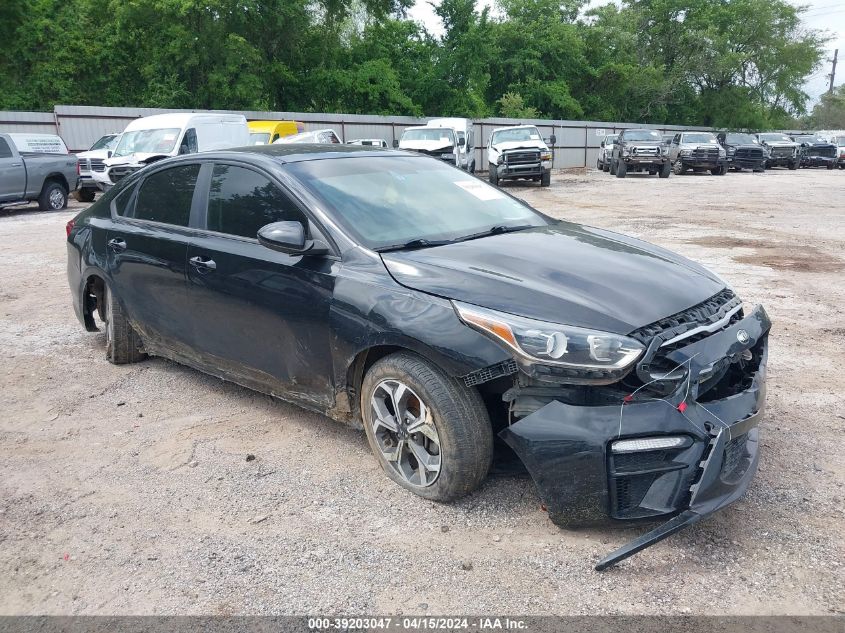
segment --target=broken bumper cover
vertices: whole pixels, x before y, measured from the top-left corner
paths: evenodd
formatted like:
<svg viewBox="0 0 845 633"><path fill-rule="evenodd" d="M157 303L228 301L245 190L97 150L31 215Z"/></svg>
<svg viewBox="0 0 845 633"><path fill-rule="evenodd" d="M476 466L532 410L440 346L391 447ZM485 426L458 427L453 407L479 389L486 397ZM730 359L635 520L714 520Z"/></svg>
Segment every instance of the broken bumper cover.
<svg viewBox="0 0 845 633"><path fill-rule="evenodd" d="M588 526L623 520L675 518L643 538L646 544L625 546L634 549L607 564L618 561L742 497L756 471L758 460L758 424L764 411L767 338L771 323L764 309L758 306L746 318L723 330L665 355L671 362L687 367L688 377L666 398L641 398L617 405L577 406L555 400L503 430L499 435L518 454L533 478L553 522L562 527ZM698 400L699 381L722 360L753 349L760 354L758 366L743 389L719 400ZM682 447L614 454L612 444L619 439L678 437L686 438Z"/></svg>

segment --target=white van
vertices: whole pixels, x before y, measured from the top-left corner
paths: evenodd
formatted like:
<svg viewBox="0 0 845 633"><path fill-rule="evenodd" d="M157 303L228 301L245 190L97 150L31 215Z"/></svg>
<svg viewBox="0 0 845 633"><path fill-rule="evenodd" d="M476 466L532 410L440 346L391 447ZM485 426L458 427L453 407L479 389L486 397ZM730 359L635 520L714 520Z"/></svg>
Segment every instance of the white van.
<svg viewBox="0 0 845 633"><path fill-rule="evenodd" d="M471 173L475 172L475 157L474 134L473 123L471 119L459 118L441 118L437 119L433 119L427 122L427 127L446 128L450 128L454 130L457 138L457 155L456 166L457 166Z"/></svg>
<svg viewBox="0 0 845 633"><path fill-rule="evenodd" d="M101 189L106 190L122 178L157 160L173 156L249 145L249 132L244 115L204 113L173 113L144 117L131 122L126 128L111 155L105 162L105 172L95 173L94 177Z"/></svg>

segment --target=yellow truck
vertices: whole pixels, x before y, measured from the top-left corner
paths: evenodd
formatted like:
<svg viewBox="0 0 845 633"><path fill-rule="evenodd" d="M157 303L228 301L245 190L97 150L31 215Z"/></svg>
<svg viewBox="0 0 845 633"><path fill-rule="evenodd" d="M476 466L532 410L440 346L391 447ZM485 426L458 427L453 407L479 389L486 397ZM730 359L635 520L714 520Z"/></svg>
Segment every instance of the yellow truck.
<svg viewBox="0 0 845 633"><path fill-rule="evenodd" d="M271 144L279 138L300 133L304 131L304 126L301 122L291 121L268 120L266 121L249 121L248 124L251 145L256 145Z"/></svg>

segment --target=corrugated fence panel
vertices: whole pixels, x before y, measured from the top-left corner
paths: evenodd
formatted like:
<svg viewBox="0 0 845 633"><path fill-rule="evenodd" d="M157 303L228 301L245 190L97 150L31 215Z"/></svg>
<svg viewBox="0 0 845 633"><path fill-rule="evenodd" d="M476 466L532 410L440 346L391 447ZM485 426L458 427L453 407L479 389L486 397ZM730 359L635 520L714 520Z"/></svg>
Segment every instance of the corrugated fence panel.
<svg viewBox="0 0 845 633"><path fill-rule="evenodd" d="M84 151L104 134L122 131L129 122L140 117L173 112L209 112L242 114L249 120L293 120L302 122L307 131L332 127L344 141L362 138L382 138L392 147L393 141L398 140L406 127L425 124L427 119L400 116L392 117L371 115L215 110L190 110L143 108L120 108L89 106L68 106L60 105L55 107L53 113L13 112L0 112L0 131L24 131L60 134L71 151ZM486 146L492 129L519 124L535 124L547 141L553 133L557 138L553 147L555 168L594 166L601 141L606 134L613 134L630 127L648 127L663 132L673 132L677 130L710 128L687 128L680 126L666 126L662 127L614 122L540 120L523 120L499 118L475 120L476 166L478 170L487 170Z"/></svg>

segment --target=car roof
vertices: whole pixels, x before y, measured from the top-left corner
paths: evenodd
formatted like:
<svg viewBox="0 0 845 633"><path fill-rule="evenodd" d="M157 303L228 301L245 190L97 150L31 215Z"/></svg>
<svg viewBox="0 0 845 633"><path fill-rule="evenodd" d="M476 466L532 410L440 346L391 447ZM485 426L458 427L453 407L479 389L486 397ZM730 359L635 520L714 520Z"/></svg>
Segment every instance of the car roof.
<svg viewBox="0 0 845 633"><path fill-rule="evenodd" d="M165 113L138 118L130 122L127 126L125 131L131 131L175 127L181 128L186 126L190 123L215 123L219 122L232 123L246 123L244 115L230 114L202 113Z"/></svg>
<svg viewBox="0 0 845 633"><path fill-rule="evenodd" d="M420 157L419 153L399 150L374 149L370 146L341 144L302 144L275 144L243 147L191 155L198 158L207 157L215 158L245 154L272 159L282 163L290 163L313 160L347 158L351 156L362 157L382 157L386 155L412 157Z"/></svg>
<svg viewBox="0 0 845 633"><path fill-rule="evenodd" d="M520 124L516 125L503 127L495 128L490 132L496 132L504 130L518 129L523 128L535 128L536 130L536 125L532 124Z"/></svg>

